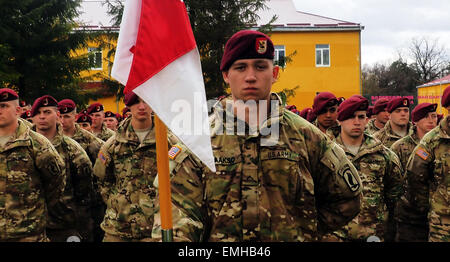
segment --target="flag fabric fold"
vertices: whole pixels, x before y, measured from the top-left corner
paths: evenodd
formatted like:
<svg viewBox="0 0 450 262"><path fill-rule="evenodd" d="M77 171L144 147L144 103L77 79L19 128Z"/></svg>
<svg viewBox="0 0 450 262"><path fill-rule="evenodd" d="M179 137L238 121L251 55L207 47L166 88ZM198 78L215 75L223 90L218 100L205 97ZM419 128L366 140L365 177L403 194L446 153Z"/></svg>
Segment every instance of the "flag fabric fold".
<svg viewBox="0 0 450 262"><path fill-rule="evenodd" d="M199 55L184 3L179 0L138 0L134 1L126 1L118 41L112 72L112 76L120 82L125 85L125 92L133 91L146 102L173 133L211 170L215 172L215 165L211 147L210 133L205 89Z"/></svg>

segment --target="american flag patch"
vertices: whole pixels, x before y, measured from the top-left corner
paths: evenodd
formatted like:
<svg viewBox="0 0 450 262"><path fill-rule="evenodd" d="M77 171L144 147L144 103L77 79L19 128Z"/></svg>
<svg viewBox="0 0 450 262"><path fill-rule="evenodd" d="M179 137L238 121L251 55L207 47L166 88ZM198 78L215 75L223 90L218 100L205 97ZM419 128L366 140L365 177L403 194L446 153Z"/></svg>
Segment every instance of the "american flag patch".
<svg viewBox="0 0 450 262"><path fill-rule="evenodd" d="M423 160L427 160L427 159L429 155L430 154L423 149L424 148L419 147L416 152L416 156L417 155L423 159Z"/></svg>
<svg viewBox="0 0 450 262"><path fill-rule="evenodd" d="M98 156L98 157L102 162L104 165L106 162L106 158L100 150Z"/></svg>
<svg viewBox="0 0 450 262"><path fill-rule="evenodd" d="M169 158L173 160L182 150L179 146L176 145L174 146L169 150L168 154Z"/></svg>

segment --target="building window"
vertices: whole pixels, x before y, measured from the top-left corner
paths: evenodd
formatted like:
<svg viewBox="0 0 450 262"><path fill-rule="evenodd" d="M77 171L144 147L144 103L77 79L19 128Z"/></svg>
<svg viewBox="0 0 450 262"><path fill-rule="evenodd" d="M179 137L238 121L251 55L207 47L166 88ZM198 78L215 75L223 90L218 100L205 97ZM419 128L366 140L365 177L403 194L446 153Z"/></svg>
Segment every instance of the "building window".
<svg viewBox="0 0 450 262"><path fill-rule="evenodd" d="M275 51L274 58L274 64L284 68L286 63L285 58L285 46L283 45L278 45L274 46Z"/></svg>
<svg viewBox="0 0 450 262"><path fill-rule="evenodd" d="M102 69L102 50L99 48L89 47L88 50L88 54L89 64L92 70L93 69Z"/></svg>
<svg viewBox="0 0 450 262"><path fill-rule="evenodd" d="M316 67L329 67L330 65L330 48L328 44L317 44L316 47Z"/></svg>

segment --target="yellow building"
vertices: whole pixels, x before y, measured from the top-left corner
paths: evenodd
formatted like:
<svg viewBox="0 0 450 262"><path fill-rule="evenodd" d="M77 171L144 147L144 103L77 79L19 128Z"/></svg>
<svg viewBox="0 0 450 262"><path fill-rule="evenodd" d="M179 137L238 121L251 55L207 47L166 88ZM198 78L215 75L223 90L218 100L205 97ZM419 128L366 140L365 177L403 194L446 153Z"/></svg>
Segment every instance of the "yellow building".
<svg viewBox="0 0 450 262"><path fill-rule="evenodd" d="M450 84L450 74L444 77L424 84L417 87L418 91L418 103L422 103L426 102L431 103L437 103L438 107L436 111L438 114L442 114L447 115L448 113L441 105L441 101L443 92Z"/></svg>
<svg viewBox="0 0 450 262"><path fill-rule="evenodd" d="M271 37L275 46L275 58L276 62L286 56L297 53L292 57L292 61L286 64L281 72L279 80L274 86L273 91L277 92L286 89L292 89L298 86L293 97L289 98L288 104L293 104L299 109L312 106L313 99L318 92L328 91L333 93L338 97L343 97L347 98L355 94L361 94L361 31L365 28L359 24L320 16L297 11L292 0L271 0L266 3L269 9L259 12L260 21L255 29L269 22L275 14L279 18L274 22ZM117 112L123 108L123 101L116 102L115 96L109 96L97 101L102 102L107 110ZM91 70L90 74L102 72L104 77L109 77L110 67L105 63L100 66ZM89 85L93 86L98 85L98 79L94 78ZM103 52L97 56L105 57L108 50L96 50ZM92 46L89 52L94 52L96 46Z"/></svg>

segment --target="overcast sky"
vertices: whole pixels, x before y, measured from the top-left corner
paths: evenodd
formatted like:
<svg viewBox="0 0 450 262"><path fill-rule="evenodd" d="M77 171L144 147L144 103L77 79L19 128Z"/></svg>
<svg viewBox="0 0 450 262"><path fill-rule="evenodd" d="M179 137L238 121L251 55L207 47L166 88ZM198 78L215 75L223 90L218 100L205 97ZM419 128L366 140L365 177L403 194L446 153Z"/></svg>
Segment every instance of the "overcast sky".
<svg viewBox="0 0 450 262"><path fill-rule="evenodd" d="M336 0L293 0L298 10L305 12L337 19L352 22L359 23L366 28L362 32L362 65L367 64L371 65L377 62L386 63L390 63L394 61L398 58L398 52L402 50L403 55L414 37L426 37L430 39L438 39L440 44L446 47L448 56L450 56L450 0ZM105 25L109 24L109 19L101 18L106 16L105 12L98 0L85 0L83 7L90 9L84 20L98 24L97 20L108 21L101 24ZM97 10L92 13L92 9Z"/></svg>
<svg viewBox="0 0 450 262"><path fill-rule="evenodd" d="M450 0L336 0L294 0L297 10L342 20L359 23L365 27L362 33L362 64L372 64L376 62L388 63L394 61L398 58L398 50L405 50L409 45L413 37L427 37L431 39L438 38L439 44L446 47L448 56L450 53Z"/></svg>

